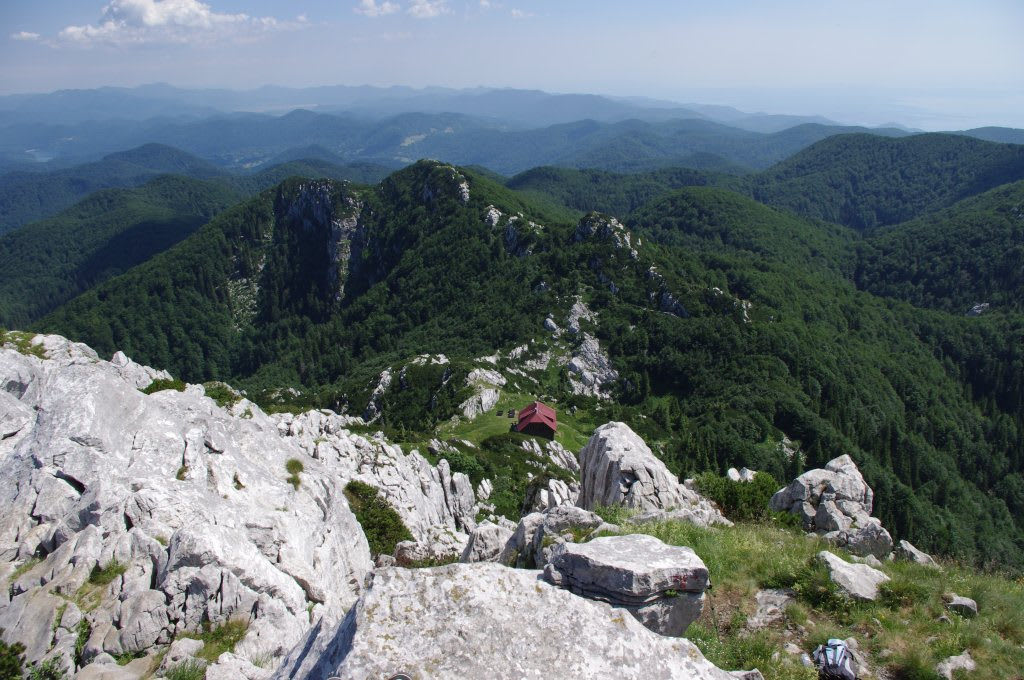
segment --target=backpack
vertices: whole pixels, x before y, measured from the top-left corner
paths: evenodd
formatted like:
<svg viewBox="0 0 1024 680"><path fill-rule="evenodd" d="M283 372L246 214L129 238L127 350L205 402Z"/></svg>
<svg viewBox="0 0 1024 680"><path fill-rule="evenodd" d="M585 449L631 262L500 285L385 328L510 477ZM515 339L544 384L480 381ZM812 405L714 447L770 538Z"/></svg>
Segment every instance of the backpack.
<svg viewBox="0 0 1024 680"><path fill-rule="evenodd" d="M813 659L819 670L819 679L824 680L858 680L853 668L852 657L844 641L839 639L829 639L825 645L821 645L813 652Z"/></svg>

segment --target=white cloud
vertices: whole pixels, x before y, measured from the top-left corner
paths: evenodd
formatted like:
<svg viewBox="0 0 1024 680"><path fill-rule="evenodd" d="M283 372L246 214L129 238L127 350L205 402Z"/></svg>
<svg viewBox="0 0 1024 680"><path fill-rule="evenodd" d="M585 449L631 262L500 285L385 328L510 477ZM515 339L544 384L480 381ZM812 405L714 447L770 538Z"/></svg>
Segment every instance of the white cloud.
<svg viewBox="0 0 1024 680"><path fill-rule="evenodd" d="M60 42L84 45L98 43L121 44L138 44L156 42L185 43L199 40L265 32L295 26L289 22L281 22L273 17L254 17L244 14L218 13L201 0L111 0L104 8L98 24L73 25L65 27L58 35Z"/></svg>
<svg viewBox="0 0 1024 680"><path fill-rule="evenodd" d="M523 18L535 16L532 13L526 12L522 10L513 8L510 11L511 16L514 18Z"/></svg>
<svg viewBox="0 0 1024 680"><path fill-rule="evenodd" d="M417 18L434 18L450 12L446 0L412 0L407 10L408 13Z"/></svg>
<svg viewBox="0 0 1024 680"><path fill-rule="evenodd" d="M19 31L21 32L14 33L10 35L10 38L17 41L37 41L41 36L37 33L25 31Z"/></svg>
<svg viewBox="0 0 1024 680"><path fill-rule="evenodd" d="M396 13L400 8L396 3L385 0L379 4L374 0L360 0L359 5L353 10L357 13L370 17L376 17Z"/></svg>

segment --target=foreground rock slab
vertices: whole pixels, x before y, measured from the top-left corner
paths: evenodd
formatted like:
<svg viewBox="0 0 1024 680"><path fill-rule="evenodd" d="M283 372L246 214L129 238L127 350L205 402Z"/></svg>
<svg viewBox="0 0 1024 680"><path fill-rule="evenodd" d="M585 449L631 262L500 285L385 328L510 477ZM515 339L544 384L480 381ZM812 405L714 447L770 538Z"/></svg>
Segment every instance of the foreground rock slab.
<svg viewBox="0 0 1024 680"><path fill-rule="evenodd" d="M729 680L732 676L712 665L687 639L663 637L650 632L630 616L603 603L583 599L543 581L537 571L510 569L496 564L477 563L413 570L396 568L377 571L368 590L336 630L315 630L291 652L284 666L273 676L275 680L307 680L387 678L400 672L417 679L492 678L496 679L551 678L645 680Z"/></svg>
<svg viewBox="0 0 1024 680"><path fill-rule="evenodd" d="M598 538L586 543L565 543L555 546L545 569L545 578L552 583L587 598L601 601L625 609L650 630L663 635L680 636L702 612L709 577L707 567L691 548L667 545L655 537L641 534Z"/></svg>
<svg viewBox="0 0 1024 680"><path fill-rule="evenodd" d="M828 570L831 579L845 596L855 600L866 601L875 601L879 595L879 587L890 579L886 574L865 564L855 564L847 562L841 558L827 551L822 551L817 555L817 559L824 563Z"/></svg>
<svg viewBox="0 0 1024 680"><path fill-rule="evenodd" d="M965 651L960 655L949 657L936 665L936 671L939 675L948 680L953 680L956 671L961 670L968 672L976 670L977 666L969 651Z"/></svg>

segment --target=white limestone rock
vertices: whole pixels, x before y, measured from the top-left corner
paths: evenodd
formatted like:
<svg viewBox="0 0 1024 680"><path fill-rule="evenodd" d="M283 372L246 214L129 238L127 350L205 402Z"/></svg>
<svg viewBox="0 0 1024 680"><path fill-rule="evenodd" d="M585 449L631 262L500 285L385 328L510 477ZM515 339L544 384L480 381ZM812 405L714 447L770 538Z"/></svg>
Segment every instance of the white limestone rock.
<svg viewBox="0 0 1024 680"><path fill-rule="evenodd" d="M775 493L770 502L771 510L795 513L802 518L805 530L817 532L833 544L846 549L853 554L863 556L870 554L878 558L886 558L892 550L893 540L878 519L870 516L873 506L873 493L851 458L847 454L831 460L824 469L809 470L795 479L786 487Z"/></svg>
<svg viewBox="0 0 1024 680"><path fill-rule="evenodd" d="M950 656L935 666L936 673L948 680L953 680L956 671L961 670L965 672L971 672L977 669L977 665L969 651L965 650L961 655Z"/></svg>
<svg viewBox="0 0 1024 680"><path fill-rule="evenodd" d="M822 551L817 555L817 559L824 563L829 572L830 579L838 586L842 594L854 600L873 601L879 597L879 587L890 579L886 574L868 565L850 563L827 551Z"/></svg>
<svg viewBox="0 0 1024 680"><path fill-rule="evenodd" d="M598 600L627 610L646 627L662 635L680 636L702 612L705 592L710 583L707 568L691 548L666 545L655 537L642 534L600 537L585 543L562 542L553 548L544 572L548 581L583 597Z"/></svg>
<svg viewBox="0 0 1024 680"><path fill-rule="evenodd" d="M896 548L895 553L896 558L907 561L914 562L921 565L939 568L939 566L930 555L918 549L908 541L904 540L900 540Z"/></svg>
<svg viewBox="0 0 1024 680"><path fill-rule="evenodd" d="M946 598L946 608L950 611L961 615L967 618L972 618L978 615L978 606L976 600L950 593Z"/></svg>
<svg viewBox="0 0 1024 680"><path fill-rule="evenodd" d="M686 519L698 525L729 524L714 505L692 490L685 487L650 450L642 439L622 422L611 422L597 428L594 434L580 453L581 473L581 490L577 505L589 509L601 506L625 506L644 511L653 510L674 510L677 514L676 518Z"/></svg>
<svg viewBox="0 0 1024 680"><path fill-rule="evenodd" d="M16 580L0 603L0 619L7 641L27 644L29 661L38 661L51 645L68 659L74 652L73 616L85 617L93 628L82 657L138 651L169 642L177 631L196 630L204 619L216 624L238 616L251 620L245 643L258 641L279 657L309 629L308 605L318 606L326 618L336 620L353 604L371 567L367 543L344 498L342 479L279 434L278 424L250 403L240 412L219 408L198 386L143 395L137 387L162 373L136 365L121 354L115 363L100 360L88 347L53 336L36 336L50 357L44 360L0 349L0 386L33 414L15 435L0 441L0 459L6 474L0 477L0 562L7 564L38 555L43 560ZM125 566L125 573L94 593L99 605L85 614L69 607L58 623L55 612L87 582L92 569L115 561ZM298 490L286 481L285 462L299 457L305 465Z"/></svg>
<svg viewBox="0 0 1024 680"><path fill-rule="evenodd" d="M710 664L689 640L659 636L644 628L629 615L606 604L583 599L543 581L535 571L515 570L492 564L478 563L417 570L387 569L376 572L371 586L339 628L314 630L293 652L274 676L275 680L308 680L385 678L400 672L415 678L494 678L498 680L550 677L586 679L618 678L622 680L728 680L732 676Z"/></svg>
<svg viewBox="0 0 1024 680"><path fill-rule="evenodd" d="M505 546L514 533L513 529L497 524L485 520L478 525L471 534L465 548L460 557L459 561L464 563L475 562L496 562Z"/></svg>
<svg viewBox="0 0 1024 680"><path fill-rule="evenodd" d="M602 398L609 398L609 392L613 383L618 380L618 372L612 367L611 362L607 355L601 348L598 339L588 333L583 332L581 341L573 353L568 365L570 386L574 393Z"/></svg>

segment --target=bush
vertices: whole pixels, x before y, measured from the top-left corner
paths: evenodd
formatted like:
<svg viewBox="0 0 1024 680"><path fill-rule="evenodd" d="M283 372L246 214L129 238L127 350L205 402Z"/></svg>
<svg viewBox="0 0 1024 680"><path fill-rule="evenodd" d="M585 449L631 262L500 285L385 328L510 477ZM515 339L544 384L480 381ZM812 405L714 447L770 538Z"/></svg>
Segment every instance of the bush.
<svg viewBox="0 0 1024 680"><path fill-rule="evenodd" d="M204 383L204 387L206 396L212 399L221 407L228 407L240 401L241 396L227 384L219 381Z"/></svg>
<svg viewBox="0 0 1024 680"><path fill-rule="evenodd" d="M25 647L19 643L7 644L2 638L5 629L0 629L0 680L21 680L24 663L24 657Z"/></svg>
<svg viewBox="0 0 1024 680"><path fill-rule="evenodd" d="M300 473L304 471L304 465L301 460L293 458L287 461L285 466L289 476L287 480L297 490L301 484Z"/></svg>
<svg viewBox="0 0 1024 680"><path fill-rule="evenodd" d="M141 390L146 395L165 390L175 390L181 392L185 391L186 385L181 379L158 379L153 381L146 387Z"/></svg>
<svg viewBox="0 0 1024 680"><path fill-rule="evenodd" d="M772 495L781 487L774 478L766 472L757 472L751 482L736 482L711 472L705 472L695 478L696 485L701 494L717 503L727 517L735 521L770 519L774 515L768 506Z"/></svg>
<svg viewBox="0 0 1024 680"><path fill-rule="evenodd" d="M107 585L127 571L128 565L121 563L115 558L110 561L103 567L95 566L90 574L89 583L93 585L102 586Z"/></svg>
<svg viewBox="0 0 1024 680"><path fill-rule="evenodd" d="M54 657L43 662L33 665L28 674L28 680L64 680L66 677L66 673L60 662L60 658Z"/></svg>
<svg viewBox="0 0 1024 680"><path fill-rule="evenodd" d="M403 522L397 512L386 503L380 496L377 488L354 479L345 486L345 494L352 510L360 524L368 541L371 553L375 557L380 554L393 555L397 543L406 540L413 540L413 536Z"/></svg>

